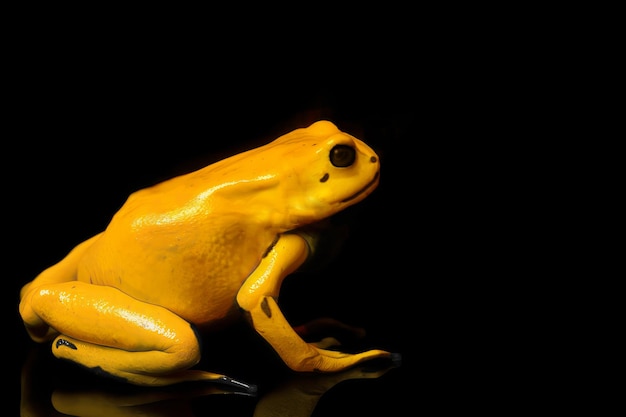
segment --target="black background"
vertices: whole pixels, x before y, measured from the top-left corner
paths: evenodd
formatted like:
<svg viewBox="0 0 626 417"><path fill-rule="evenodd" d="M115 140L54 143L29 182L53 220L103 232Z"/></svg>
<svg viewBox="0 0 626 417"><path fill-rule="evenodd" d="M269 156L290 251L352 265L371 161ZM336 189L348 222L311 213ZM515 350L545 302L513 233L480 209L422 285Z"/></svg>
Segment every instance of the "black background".
<svg viewBox="0 0 626 417"><path fill-rule="evenodd" d="M506 237L524 227L525 217L510 213L510 205L524 204L510 197L509 169L526 129L524 121L511 115L521 104L515 102L526 80L510 75L507 62L492 60L495 49L485 48L482 37L464 38L465 33L418 29L409 17L388 32L364 22L354 31L335 18L332 39L321 39L318 31L301 28L308 35L287 46L283 42L291 32L283 28L278 42L248 36L243 44L223 41L231 35L192 25L179 32L159 25L134 31L102 26L90 31L87 22L69 29L59 26L48 32L22 30L9 55L3 157L3 209L5 245L4 305L10 334L4 345L11 353L6 365L8 385L16 389L12 406L18 407L20 369L33 344L27 337L17 311L19 288L81 241L101 231L131 192L273 139L292 130L324 118L371 145L381 157L381 182L376 192L341 215L350 223L351 233L342 253L322 271L287 278L279 302L292 322L328 315L368 330L366 338L352 346L357 349L382 348L403 354L402 365L375 380L345 382L323 395L314 416L396 413L406 410L484 410L511 393L500 383L523 359L506 354L513 345L527 345L515 335L525 330L517 322L504 319L502 313L524 288L521 280L512 280L527 268ZM206 344L212 353L203 358L202 367L270 386L285 377L285 370L264 344L244 328L237 328ZM206 414L230 410L231 415L251 415L255 402L249 398L201 401L195 405ZM65 368L49 364L42 370L53 375L75 377ZM402 12L393 13L395 23Z"/></svg>

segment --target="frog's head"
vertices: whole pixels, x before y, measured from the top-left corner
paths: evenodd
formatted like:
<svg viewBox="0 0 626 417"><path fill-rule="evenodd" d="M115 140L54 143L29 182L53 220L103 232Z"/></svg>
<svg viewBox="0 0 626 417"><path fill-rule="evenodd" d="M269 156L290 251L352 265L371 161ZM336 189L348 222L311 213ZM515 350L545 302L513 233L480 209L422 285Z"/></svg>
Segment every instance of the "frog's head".
<svg viewBox="0 0 626 417"><path fill-rule="evenodd" d="M329 121L319 121L306 128L298 129L275 140L268 149L275 153L275 163L280 171L280 188L284 204L283 208L289 221L297 225L319 220L332 215L364 199L376 188L379 182L380 163L379 158L375 151L362 141L340 130Z"/></svg>
<svg viewBox="0 0 626 417"><path fill-rule="evenodd" d="M332 122L321 120L307 127L294 130L263 146L235 155L207 168L202 175L212 178L206 182L213 185L211 192L223 198L222 213L228 211L234 215L257 223L271 225L284 231L324 219L362 200L378 186L380 165L378 155L364 142L340 130Z"/></svg>

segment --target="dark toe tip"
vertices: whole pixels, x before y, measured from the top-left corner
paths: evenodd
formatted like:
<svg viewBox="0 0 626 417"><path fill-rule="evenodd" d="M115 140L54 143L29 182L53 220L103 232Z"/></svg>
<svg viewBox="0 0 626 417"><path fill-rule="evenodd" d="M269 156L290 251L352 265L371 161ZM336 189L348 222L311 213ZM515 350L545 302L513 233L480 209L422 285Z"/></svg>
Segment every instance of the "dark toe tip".
<svg viewBox="0 0 626 417"><path fill-rule="evenodd" d="M258 389L257 385L244 382L236 380L232 378L227 377L223 377L222 379L221 377L222 382L232 387L240 388L244 390L248 393L253 394L257 393Z"/></svg>

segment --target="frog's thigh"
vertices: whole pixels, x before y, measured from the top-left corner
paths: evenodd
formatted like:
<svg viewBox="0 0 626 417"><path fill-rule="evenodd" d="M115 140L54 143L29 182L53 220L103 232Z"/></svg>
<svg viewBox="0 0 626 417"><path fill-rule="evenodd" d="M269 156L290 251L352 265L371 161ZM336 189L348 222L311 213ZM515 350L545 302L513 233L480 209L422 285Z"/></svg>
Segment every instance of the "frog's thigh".
<svg viewBox="0 0 626 417"><path fill-rule="evenodd" d="M96 286L76 281L54 284L38 288L32 297L32 309L52 327L61 333L54 341L52 347L55 356L76 362L90 368L99 367L108 373L129 379L136 374L156 375L181 370L196 364L200 357L198 340L190 324L165 308L141 302L112 287Z"/></svg>

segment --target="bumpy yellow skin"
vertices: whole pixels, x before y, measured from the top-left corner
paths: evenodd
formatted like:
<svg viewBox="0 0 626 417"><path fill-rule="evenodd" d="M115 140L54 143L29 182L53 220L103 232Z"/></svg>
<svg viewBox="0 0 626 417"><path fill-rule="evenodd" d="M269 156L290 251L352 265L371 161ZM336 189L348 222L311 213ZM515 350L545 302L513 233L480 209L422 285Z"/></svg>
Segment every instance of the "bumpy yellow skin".
<svg viewBox="0 0 626 417"><path fill-rule="evenodd" d="M127 380L137 385L166 385L189 380L226 380L224 375L191 369L200 359L199 343L191 323L200 329L224 322L244 312L257 332L275 349L287 366L296 371L334 372L372 358L391 356L387 351L375 350L352 354L323 349L304 341L285 319L276 302L283 279L302 265L311 252L311 240L298 233L298 228L326 218L362 200L377 187L379 175L379 158L369 146L327 121L319 121L306 128L297 129L265 145L233 156L198 170L133 193L112 219L105 231L79 244L64 259L44 271L21 289L19 310L31 338L39 343L54 339L51 347L55 355Z"/></svg>

